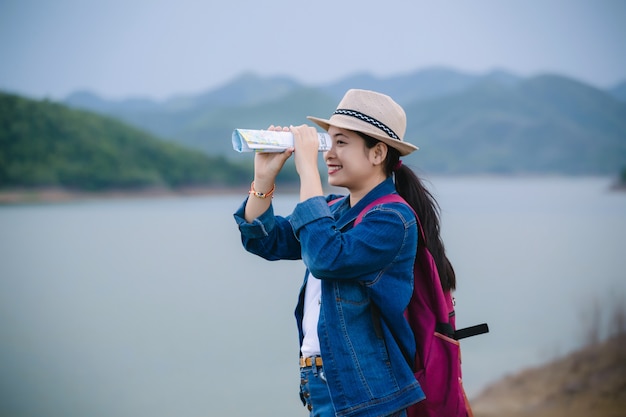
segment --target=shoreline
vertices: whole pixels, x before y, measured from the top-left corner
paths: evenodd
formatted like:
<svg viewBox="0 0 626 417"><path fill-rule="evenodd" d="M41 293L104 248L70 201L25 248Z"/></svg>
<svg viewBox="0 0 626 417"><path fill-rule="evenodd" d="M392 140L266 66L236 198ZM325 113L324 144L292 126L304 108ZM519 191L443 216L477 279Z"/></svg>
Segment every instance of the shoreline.
<svg viewBox="0 0 626 417"><path fill-rule="evenodd" d="M249 189L249 185L240 185L238 186L193 186L177 188L157 187L133 189L114 189L99 191L93 191L75 190L59 187L28 188L0 189L0 206L13 205L46 204L62 203L74 201L143 198L194 197L229 195L246 195ZM622 193L626 192L626 184L618 181L611 181L607 186L607 191L611 192ZM295 183L279 184L281 192L295 194L299 193L299 184ZM443 176L425 177L427 182L437 178L448 178ZM337 192L333 187L325 186L325 192ZM472 178L476 178L481 176L466 176Z"/></svg>
<svg viewBox="0 0 626 417"><path fill-rule="evenodd" d="M137 199L150 198L183 197L196 197L216 195L223 195L246 194L249 188L245 186L221 187L217 186L213 187L208 187L185 187L177 189L161 188L137 189L118 189L102 191L91 191L73 190L61 188L21 189L5 190L0 190L0 206L9 205L38 204L48 204L90 200L99 200L139 198Z"/></svg>

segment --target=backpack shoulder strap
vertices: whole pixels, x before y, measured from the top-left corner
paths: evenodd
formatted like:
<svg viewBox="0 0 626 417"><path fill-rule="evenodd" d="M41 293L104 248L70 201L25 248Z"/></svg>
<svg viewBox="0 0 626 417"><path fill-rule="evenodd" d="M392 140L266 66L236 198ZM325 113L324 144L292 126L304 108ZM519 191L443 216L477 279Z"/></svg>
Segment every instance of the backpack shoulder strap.
<svg viewBox="0 0 626 417"><path fill-rule="evenodd" d="M345 197L339 197L331 200L327 203L329 207L330 207L341 201L345 199Z"/></svg>
<svg viewBox="0 0 626 417"><path fill-rule="evenodd" d="M378 198L369 204L361 211L357 217L355 222L355 226L361 222L364 215L374 207L381 204L394 202L401 203L405 204L413 210L411 207L399 194L394 193L392 194L388 194Z"/></svg>
<svg viewBox="0 0 626 417"><path fill-rule="evenodd" d="M381 204L394 202L398 203L402 203L409 207L414 214L417 222L419 231L420 237L425 242L425 237L421 223L419 217L415 211L405 199L396 193L391 193L378 198L364 208L359 214L356 219L354 224L355 226L359 224L366 213L374 207Z"/></svg>

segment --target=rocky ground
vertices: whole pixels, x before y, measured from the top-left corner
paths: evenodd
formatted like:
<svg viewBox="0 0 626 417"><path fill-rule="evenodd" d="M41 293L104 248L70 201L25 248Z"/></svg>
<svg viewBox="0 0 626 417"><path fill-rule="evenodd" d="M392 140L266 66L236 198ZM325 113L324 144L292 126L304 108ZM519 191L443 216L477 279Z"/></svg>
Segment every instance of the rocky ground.
<svg viewBox="0 0 626 417"><path fill-rule="evenodd" d="M566 417L626 417L626 333L622 333L605 342L588 347L541 367L526 370L506 378L488 387L471 402L475 417Z"/></svg>

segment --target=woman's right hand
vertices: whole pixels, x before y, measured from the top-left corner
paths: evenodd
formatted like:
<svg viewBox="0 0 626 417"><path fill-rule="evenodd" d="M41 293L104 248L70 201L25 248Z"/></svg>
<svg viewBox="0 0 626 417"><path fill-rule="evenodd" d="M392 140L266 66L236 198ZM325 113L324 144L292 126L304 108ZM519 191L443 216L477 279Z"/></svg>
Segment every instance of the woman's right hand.
<svg viewBox="0 0 626 417"><path fill-rule="evenodd" d="M254 174L255 190L262 192L267 192L274 186L275 180L278 174L284 165L287 159L293 154L294 148L289 148L283 152L259 152L255 154L254 165ZM274 131L284 131L289 132L289 128L271 125L267 130Z"/></svg>
<svg viewBox="0 0 626 417"><path fill-rule="evenodd" d="M295 152L293 147L280 153L274 152L260 152L255 154L254 161L254 190L261 193L268 194L274 189L276 177L284 165L285 161ZM256 196L250 196L245 207L245 217L246 221L251 222L265 212L269 207L271 203L271 198L260 198ZM289 129L271 125L268 129L274 131L289 131Z"/></svg>

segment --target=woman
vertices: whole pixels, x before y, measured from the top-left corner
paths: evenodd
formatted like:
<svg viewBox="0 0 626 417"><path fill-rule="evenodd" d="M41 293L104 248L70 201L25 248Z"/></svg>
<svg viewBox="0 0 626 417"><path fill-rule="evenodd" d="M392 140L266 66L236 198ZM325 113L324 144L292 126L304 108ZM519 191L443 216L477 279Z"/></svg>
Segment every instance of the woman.
<svg viewBox="0 0 626 417"><path fill-rule="evenodd" d="M273 130L290 130L294 136L294 147L282 153L259 153L255 155L254 181L248 198L235 214L245 249L268 260L302 259L307 268L296 311L300 339L301 397L313 416L405 416L406 408L424 399L424 394L413 373L411 359L415 357L415 344L412 332L403 315L412 293L414 263L418 241L415 212L420 218L445 287L454 287L454 274L447 259L440 239L438 213L436 202L409 168L402 166L400 158L418 148L402 140L407 126L405 111L387 95L365 90L349 90L329 120L308 117L331 135L332 148L323 155L328 168L328 184L347 188L349 194L346 198L324 197L317 161L319 144L315 128L304 125L290 128L269 127ZM300 178L300 201L290 216L274 216L271 201L276 177L290 155L295 156L295 165ZM370 208L356 228L353 223L361 211L379 197L397 192L410 204L386 203Z"/></svg>

